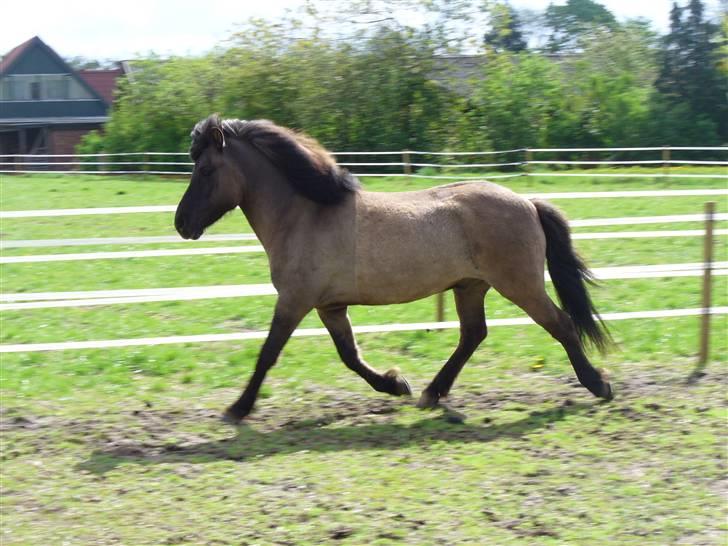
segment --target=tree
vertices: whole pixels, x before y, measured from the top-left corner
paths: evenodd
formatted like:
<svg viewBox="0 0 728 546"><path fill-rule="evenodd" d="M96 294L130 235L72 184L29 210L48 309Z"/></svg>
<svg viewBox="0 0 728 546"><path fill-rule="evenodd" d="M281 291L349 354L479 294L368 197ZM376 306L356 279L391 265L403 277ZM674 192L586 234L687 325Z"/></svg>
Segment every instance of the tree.
<svg viewBox="0 0 728 546"><path fill-rule="evenodd" d="M551 31L547 45L547 50L552 53L571 51L577 48L580 37L595 27L601 27L612 29L618 27L615 17L606 7L592 0L567 0L566 5L559 5L549 4L545 12L545 22Z"/></svg>
<svg viewBox="0 0 728 546"><path fill-rule="evenodd" d="M634 20L627 22L615 30L597 29L581 38L582 52L560 63L571 81L569 106L579 118L579 130L575 135L581 145L614 147L639 146L649 111L649 101L657 74L657 38L646 21Z"/></svg>
<svg viewBox="0 0 728 546"><path fill-rule="evenodd" d="M502 53L490 57L481 80L469 100L467 114L470 119L469 127L483 133L494 148L499 150L519 148L526 146L535 147L551 145L550 136L558 128L558 134L573 134L576 126L576 120L569 105L569 91L556 64L540 55L529 53L514 54Z"/></svg>
<svg viewBox="0 0 728 546"><path fill-rule="evenodd" d="M577 65L579 69L601 74L609 78L616 78L628 73L637 87L652 88L658 75L659 37L651 27L649 21L641 19L633 19L625 21L619 28L612 30L599 28L581 38L582 51L579 55L567 61L568 65Z"/></svg>
<svg viewBox="0 0 728 546"><path fill-rule="evenodd" d="M91 133L81 142L80 149L87 152L103 150L109 152L150 151L177 152L188 149L190 130L196 122L218 109L217 98L220 94L219 69L213 57L196 58L150 59L136 62L133 77L121 81L117 99L112 108L109 122L105 125L103 135Z"/></svg>
<svg viewBox="0 0 728 546"><path fill-rule="evenodd" d="M90 69L109 69L117 67L118 63L107 59L102 60L96 59L92 59L81 56L77 56L65 59L69 66L75 70Z"/></svg>
<svg viewBox="0 0 728 546"><path fill-rule="evenodd" d="M720 38L718 52L719 60L719 69L723 77L728 78L728 10L722 15L720 26Z"/></svg>
<svg viewBox="0 0 728 546"><path fill-rule="evenodd" d="M728 85L720 70L721 59L719 51L718 27L704 18L704 7L701 0L691 0L685 8L673 3L670 16L670 31L664 38L660 73L656 83L656 88L668 104L685 104L693 114L713 121L718 129L720 138L724 140L728 139L728 104L727 99Z"/></svg>
<svg viewBox="0 0 728 546"><path fill-rule="evenodd" d="M492 48L495 52L510 51L516 53L527 49L527 43L524 37L519 16L515 10L507 3L495 4L491 9L490 14L490 22L491 28L484 36L484 42L487 47Z"/></svg>

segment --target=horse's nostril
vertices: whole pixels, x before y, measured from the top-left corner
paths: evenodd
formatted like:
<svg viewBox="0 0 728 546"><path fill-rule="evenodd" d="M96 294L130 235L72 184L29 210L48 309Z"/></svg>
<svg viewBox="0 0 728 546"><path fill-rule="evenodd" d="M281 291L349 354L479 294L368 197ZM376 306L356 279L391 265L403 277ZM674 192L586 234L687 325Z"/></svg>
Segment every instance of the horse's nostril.
<svg viewBox="0 0 728 546"><path fill-rule="evenodd" d="M186 223L184 217L179 217L175 218L175 227L179 234L184 236L185 226Z"/></svg>

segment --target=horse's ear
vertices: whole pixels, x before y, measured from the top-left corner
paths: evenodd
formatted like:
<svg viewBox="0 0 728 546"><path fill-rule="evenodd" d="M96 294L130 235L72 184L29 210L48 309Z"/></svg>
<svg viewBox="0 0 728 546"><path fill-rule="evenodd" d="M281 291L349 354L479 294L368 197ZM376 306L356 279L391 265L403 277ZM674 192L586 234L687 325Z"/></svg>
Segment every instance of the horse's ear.
<svg viewBox="0 0 728 546"><path fill-rule="evenodd" d="M213 127L210 134L212 141L218 150L218 151L222 152L222 151L225 146L225 140L223 132L221 128L217 127Z"/></svg>

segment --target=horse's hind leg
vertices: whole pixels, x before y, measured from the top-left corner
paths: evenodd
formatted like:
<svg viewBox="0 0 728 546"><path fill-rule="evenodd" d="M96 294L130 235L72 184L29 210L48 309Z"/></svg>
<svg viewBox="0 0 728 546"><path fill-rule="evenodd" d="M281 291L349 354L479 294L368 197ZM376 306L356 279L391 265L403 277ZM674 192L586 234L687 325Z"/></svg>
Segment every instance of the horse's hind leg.
<svg viewBox="0 0 728 546"><path fill-rule="evenodd" d="M554 304L544 289L540 288L539 293L528 295L527 291L511 294L501 293L524 310L535 322L541 326L564 347L575 372L581 384L596 396L609 400L614 396L611 387L603 372L593 367L584 352L582 344L573 321L567 313Z"/></svg>
<svg viewBox="0 0 728 546"><path fill-rule="evenodd" d="M396 369L392 369L382 374L368 365L362 358L354 337L346 307L317 309L319 316L329 332L340 356L345 365L358 374L376 391L388 393L396 396L411 395L411 389L405 378L400 375Z"/></svg>
<svg viewBox="0 0 728 546"><path fill-rule="evenodd" d="M447 396L457 376L468 359L487 335L487 329L485 321L484 297L490 287L486 282L473 280L453 288L456 308L460 321L460 339L457 348L430 384L422 393L417 405L421 408L436 407L441 397Z"/></svg>

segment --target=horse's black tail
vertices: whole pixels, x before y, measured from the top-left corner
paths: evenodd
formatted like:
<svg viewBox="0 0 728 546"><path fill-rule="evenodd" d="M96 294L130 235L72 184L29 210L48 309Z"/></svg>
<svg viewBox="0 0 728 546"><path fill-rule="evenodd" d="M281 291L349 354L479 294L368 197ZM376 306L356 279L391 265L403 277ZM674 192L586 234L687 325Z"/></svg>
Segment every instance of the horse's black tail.
<svg viewBox="0 0 728 546"><path fill-rule="evenodd" d="M563 309L571 316L582 343L587 337L603 354L612 342L611 337L592 302L586 284L595 284L593 275L573 247L568 222L562 213L550 203L533 199L546 239L546 256L548 271Z"/></svg>

